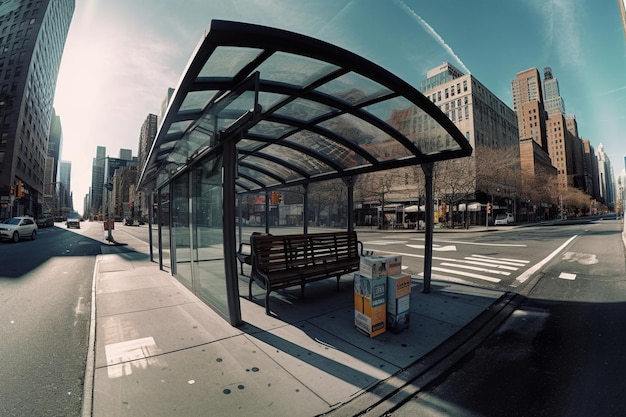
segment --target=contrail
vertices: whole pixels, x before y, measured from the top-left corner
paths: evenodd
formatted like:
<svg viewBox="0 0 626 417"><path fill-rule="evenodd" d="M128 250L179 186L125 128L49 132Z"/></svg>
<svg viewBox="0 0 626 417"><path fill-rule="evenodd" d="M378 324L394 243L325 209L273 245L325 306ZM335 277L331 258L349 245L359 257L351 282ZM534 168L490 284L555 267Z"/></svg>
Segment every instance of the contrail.
<svg viewBox="0 0 626 417"><path fill-rule="evenodd" d="M426 31L432 37L452 56L461 67L462 70L467 74L471 73L471 72L453 50L435 30L422 18L410 8L401 0L393 0L395 4L401 8L406 12L420 24Z"/></svg>

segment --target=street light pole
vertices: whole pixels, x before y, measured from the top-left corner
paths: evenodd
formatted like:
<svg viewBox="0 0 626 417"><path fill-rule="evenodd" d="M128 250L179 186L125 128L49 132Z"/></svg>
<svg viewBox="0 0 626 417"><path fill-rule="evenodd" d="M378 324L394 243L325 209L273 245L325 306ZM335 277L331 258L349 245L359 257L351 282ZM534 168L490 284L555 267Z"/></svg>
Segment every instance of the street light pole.
<svg viewBox="0 0 626 417"><path fill-rule="evenodd" d="M113 238L111 228L112 224L111 220L110 205L110 194L113 188L113 184L109 182L105 184L104 185L104 186L107 190L107 216L106 220L107 228L107 241L112 242L113 242Z"/></svg>

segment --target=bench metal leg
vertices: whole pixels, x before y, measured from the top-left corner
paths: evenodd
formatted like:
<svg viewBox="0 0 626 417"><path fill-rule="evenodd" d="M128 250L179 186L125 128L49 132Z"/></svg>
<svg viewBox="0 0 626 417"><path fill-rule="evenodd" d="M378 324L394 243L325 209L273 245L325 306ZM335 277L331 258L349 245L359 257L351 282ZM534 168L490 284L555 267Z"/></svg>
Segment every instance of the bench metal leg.
<svg viewBox="0 0 626 417"><path fill-rule="evenodd" d="M269 306L269 296L270 292L269 288L267 289L266 290L265 299L265 303L266 315L271 315L270 309Z"/></svg>

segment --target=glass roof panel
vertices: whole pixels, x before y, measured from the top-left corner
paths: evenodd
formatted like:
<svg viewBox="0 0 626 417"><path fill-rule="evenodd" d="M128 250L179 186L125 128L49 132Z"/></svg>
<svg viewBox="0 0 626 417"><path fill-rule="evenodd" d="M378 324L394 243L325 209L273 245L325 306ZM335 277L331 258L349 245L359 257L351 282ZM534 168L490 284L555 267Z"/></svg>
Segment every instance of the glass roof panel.
<svg viewBox="0 0 626 417"><path fill-rule="evenodd" d="M250 151L251 152L261 147L266 146L266 142L261 142L253 139L249 139L244 137L244 138L237 143L237 148L244 150Z"/></svg>
<svg viewBox="0 0 626 417"><path fill-rule="evenodd" d="M231 78L236 74L246 65L256 58L262 51L261 49L241 47L222 46L218 46L207 60L199 74L199 77L224 77Z"/></svg>
<svg viewBox="0 0 626 417"><path fill-rule="evenodd" d="M351 114L344 114L321 123L319 125L336 133L367 151L380 161L403 158L412 155L407 148L402 145L379 128Z"/></svg>
<svg viewBox="0 0 626 417"><path fill-rule="evenodd" d="M276 179L257 170L251 169L244 166L240 166L238 170L241 175L248 177L253 178L258 181L265 184L273 184L277 182ZM256 166L264 168L267 170L279 175L281 177L286 174L289 175L293 175L291 171L284 168L285 167L280 166L278 170L274 169L276 167L275 164L269 164L272 166L268 166L267 161L260 158L251 157L247 162L252 163ZM258 186L254 184L253 187ZM246 179L239 177L242 179Z"/></svg>
<svg viewBox="0 0 626 417"><path fill-rule="evenodd" d="M294 143L313 150L319 153L330 160L346 169L361 165L368 162L352 150L344 146L338 142L317 134L307 131L301 131L288 137L285 141Z"/></svg>
<svg viewBox="0 0 626 417"><path fill-rule="evenodd" d="M446 150L459 150L460 146L442 126L423 110L418 107L404 97L397 97L363 108L368 112L385 121L414 143L417 148L424 154L428 154L440 152Z"/></svg>
<svg viewBox="0 0 626 417"><path fill-rule="evenodd" d="M179 135L185 132L190 125L194 121L190 120L183 120L185 121L176 122L172 123L169 128L167 134L168 136L173 134L175 135Z"/></svg>
<svg viewBox="0 0 626 417"><path fill-rule="evenodd" d="M298 167L305 172L307 172L311 175L316 175L328 172L333 170L328 165L317 159L309 156L297 150L284 146L279 146L276 145L265 148L262 152L279 159L288 161L293 165ZM289 178L286 180L291 180L295 178L299 178L299 174Z"/></svg>
<svg viewBox="0 0 626 417"><path fill-rule="evenodd" d="M238 177L236 181L238 185L244 188L249 189L253 189L258 187L258 184L255 183L245 178L240 176L241 177Z"/></svg>
<svg viewBox="0 0 626 417"><path fill-rule="evenodd" d="M274 112L275 115L295 120L301 120L299 121L309 122L322 116L338 112L338 109L313 101L301 98L297 98Z"/></svg>
<svg viewBox="0 0 626 417"><path fill-rule="evenodd" d="M185 98L179 109L180 112L187 111L200 111L204 109L209 102L215 95L218 92L214 90L206 90L204 91L193 91L188 93Z"/></svg>
<svg viewBox="0 0 626 417"><path fill-rule="evenodd" d="M262 120L250 129L249 128L249 133L261 136L270 138L277 139L297 129L296 127L290 125L264 120Z"/></svg>
<svg viewBox="0 0 626 417"><path fill-rule="evenodd" d="M322 61L304 56L296 55L284 52L275 53L258 67L261 74L261 79L264 80L294 85L300 88L307 86L316 80L338 69L338 66Z"/></svg>
<svg viewBox="0 0 626 417"><path fill-rule="evenodd" d="M388 88L359 74L353 72L349 72L320 86L315 90L335 97L343 100L350 104L355 106L367 101L375 99L393 93Z"/></svg>
<svg viewBox="0 0 626 417"><path fill-rule="evenodd" d="M245 156L245 162L256 167L262 168L277 175L282 178L286 179L301 178L298 174L282 165L277 164L272 161L259 156L252 155L252 156ZM278 182L275 179L248 168L240 166L240 173L244 172L245 173L252 177L260 180L266 184L274 184ZM247 169L244 171L241 169Z"/></svg>
<svg viewBox="0 0 626 417"><path fill-rule="evenodd" d="M264 113L271 109L276 105L282 101L286 100L289 96L282 94L273 93L261 91L259 91L259 96L258 100L262 108L262 112Z"/></svg>

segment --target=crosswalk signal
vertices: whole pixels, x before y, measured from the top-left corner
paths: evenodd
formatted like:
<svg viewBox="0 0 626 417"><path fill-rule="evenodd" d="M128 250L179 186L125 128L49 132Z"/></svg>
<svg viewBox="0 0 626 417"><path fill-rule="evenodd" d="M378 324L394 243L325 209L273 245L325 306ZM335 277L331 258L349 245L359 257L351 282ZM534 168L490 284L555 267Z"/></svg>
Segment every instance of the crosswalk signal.
<svg viewBox="0 0 626 417"><path fill-rule="evenodd" d="M278 192L272 192L271 195L271 203L274 204L278 204L280 201L280 196Z"/></svg>
<svg viewBox="0 0 626 417"><path fill-rule="evenodd" d="M489 203L488 202L486 208L487 214L490 214L491 212L491 204Z"/></svg>

